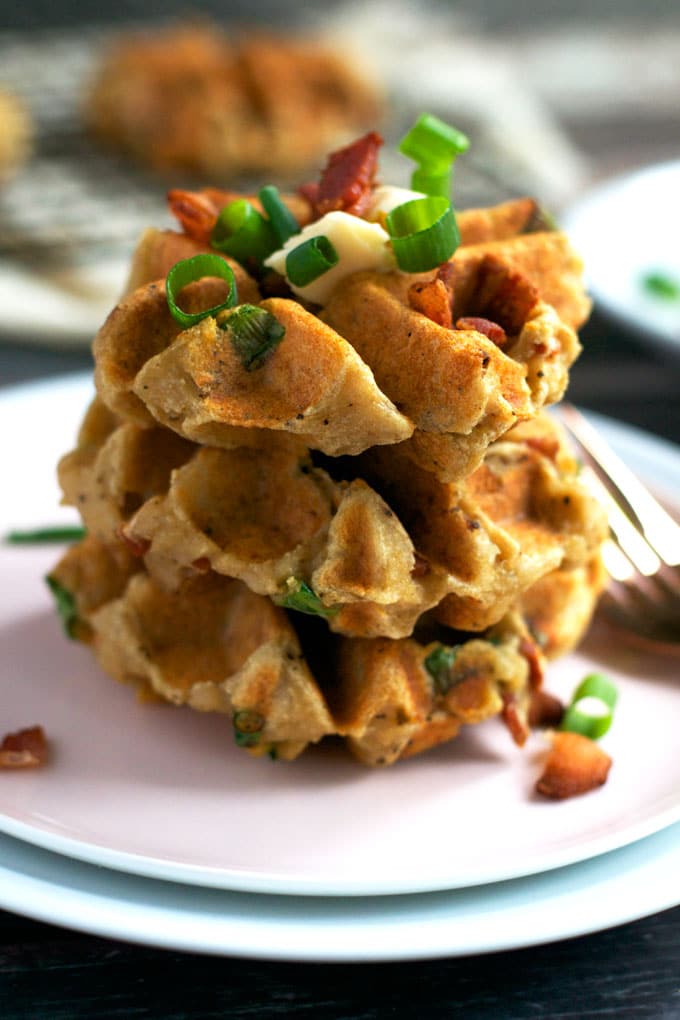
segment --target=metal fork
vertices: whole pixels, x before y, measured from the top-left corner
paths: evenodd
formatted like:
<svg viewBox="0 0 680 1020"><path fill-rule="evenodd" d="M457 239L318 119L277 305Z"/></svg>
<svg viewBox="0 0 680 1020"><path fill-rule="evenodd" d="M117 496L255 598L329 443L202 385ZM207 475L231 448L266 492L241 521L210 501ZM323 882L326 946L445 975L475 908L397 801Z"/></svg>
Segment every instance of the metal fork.
<svg viewBox="0 0 680 1020"><path fill-rule="evenodd" d="M658 648L680 653L680 526L606 443L592 425L570 404L562 404L558 410L561 422L575 442L584 459L583 480L607 511L611 534L603 549L603 555L611 580L600 602L600 608L614 625Z"/></svg>

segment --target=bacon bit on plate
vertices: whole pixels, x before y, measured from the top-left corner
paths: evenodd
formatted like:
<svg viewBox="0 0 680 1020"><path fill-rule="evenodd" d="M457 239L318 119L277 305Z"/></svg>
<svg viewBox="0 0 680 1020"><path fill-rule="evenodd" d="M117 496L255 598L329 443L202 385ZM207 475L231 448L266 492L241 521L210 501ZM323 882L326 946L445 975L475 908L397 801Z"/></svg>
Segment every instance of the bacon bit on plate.
<svg viewBox="0 0 680 1020"><path fill-rule="evenodd" d="M37 725L5 735L0 746L0 768L10 769L17 768L32 768L40 766L47 761L48 753L48 748L46 736L42 726Z"/></svg>
<svg viewBox="0 0 680 1020"><path fill-rule="evenodd" d="M553 728L559 725L564 714L564 705L560 699L540 687L533 691L531 695L529 714L529 727L534 728Z"/></svg>
<svg viewBox="0 0 680 1020"><path fill-rule="evenodd" d="M351 144L330 154L325 168L322 172L315 202L318 217L332 211L341 211L360 216L366 211L370 200L372 184L378 166L378 153L384 139L376 132L370 132ZM308 191L306 197L311 197Z"/></svg>
<svg viewBox="0 0 680 1020"><path fill-rule="evenodd" d="M440 326L451 329L453 325L452 321L451 300L450 293L444 281L437 276L426 282L412 284L409 288L408 295L409 306L413 309L421 313Z"/></svg>
<svg viewBox="0 0 680 1020"><path fill-rule="evenodd" d="M546 760L543 773L536 784L536 792L552 799L564 799L585 793L597 788L605 783L613 760L593 741L573 731L555 732L551 735L552 747Z"/></svg>
<svg viewBox="0 0 680 1020"><path fill-rule="evenodd" d="M498 347L502 349L507 343L508 338L504 329L497 323L482 317L468 316L459 318L456 322L456 330L473 330L484 335Z"/></svg>

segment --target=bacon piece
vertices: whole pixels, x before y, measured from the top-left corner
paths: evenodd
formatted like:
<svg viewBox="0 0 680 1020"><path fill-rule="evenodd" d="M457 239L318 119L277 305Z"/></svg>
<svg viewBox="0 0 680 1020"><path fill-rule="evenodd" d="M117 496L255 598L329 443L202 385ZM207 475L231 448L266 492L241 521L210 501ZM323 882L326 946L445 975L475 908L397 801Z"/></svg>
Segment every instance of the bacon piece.
<svg viewBox="0 0 680 1020"><path fill-rule="evenodd" d="M485 317L499 324L511 336L518 334L539 298L539 292L530 280L497 255L487 254L480 263L473 300L473 307L483 313Z"/></svg>
<svg viewBox="0 0 680 1020"><path fill-rule="evenodd" d="M519 746L523 746L529 735L529 729L526 721L520 709L514 694L505 692L502 697L503 705L501 716L511 735L514 742Z"/></svg>
<svg viewBox="0 0 680 1020"><path fill-rule="evenodd" d="M482 317L469 316L459 318L456 322L456 330L473 330L484 335L494 343L498 347L502 349L507 343L508 339L504 329L498 324Z"/></svg>
<svg viewBox="0 0 680 1020"><path fill-rule="evenodd" d="M370 132L346 147L330 154L326 166L321 175L315 206L318 217L332 211L343 211L360 217L368 208L373 181L378 165L378 151L384 140L377 132Z"/></svg>
<svg viewBox="0 0 680 1020"><path fill-rule="evenodd" d="M437 324L446 328L452 328L452 316L450 294L444 282L437 277L425 282L412 284L409 288L408 299L410 307L424 315Z"/></svg>
<svg viewBox="0 0 680 1020"><path fill-rule="evenodd" d="M544 675L544 661L537 644L528 637L524 636L520 639L519 646L519 651L521 655L525 657L529 665L529 685L532 690L536 690L541 687Z"/></svg>
<svg viewBox="0 0 680 1020"><path fill-rule="evenodd" d="M554 461L559 451L560 447L558 439L554 437L544 436L529 436L524 439L525 446L536 450L542 455Z"/></svg>
<svg viewBox="0 0 680 1020"><path fill-rule="evenodd" d="M150 540L143 538L138 538L128 533L123 526L117 528L116 535L122 541L132 555L138 558L142 558L148 551L151 544Z"/></svg>
<svg viewBox="0 0 680 1020"><path fill-rule="evenodd" d="M0 768L32 768L40 766L47 761L48 753L48 748L46 736L42 726L36 725L6 735L0 745Z"/></svg>
<svg viewBox="0 0 680 1020"><path fill-rule="evenodd" d="M205 243L209 243L212 231L215 225L220 209L231 199L235 197L234 193L220 192L216 189L205 189L201 191L189 191L178 189L171 189L167 194L167 200L171 212L178 220L186 234L196 240Z"/></svg>
<svg viewBox="0 0 680 1020"><path fill-rule="evenodd" d="M200 557L192 561L191 565L194 570L199 573L206 573L210 571L211 567L210 560L206 557Z"/></svg>
<svg viewBox="0 0 680 1020"><path fill-rule="evenodd" d="M612 762L611 758L595 743L583 735L566 731L553 733L552 738L552 747L548 755L543 773L536 784L536 791L544 796L553 799L564 799L587 792L605 784Z"/></svg>
<svg viewBox="0 0 680 1020"><path fill-rule="evenodd" d="M416 552L414 558L414 565L411 571L411 577L415 579L422 578L430 574L431 569L429 561Z"/></svg>
<svg viewBox="0 0 680 1020"><path fill-rule="evenodd" d="M544 689L540 688L533 691L531 697L528 721L531 728L553 728L559 725L564 714L564 706L561 700Z"/></svg>

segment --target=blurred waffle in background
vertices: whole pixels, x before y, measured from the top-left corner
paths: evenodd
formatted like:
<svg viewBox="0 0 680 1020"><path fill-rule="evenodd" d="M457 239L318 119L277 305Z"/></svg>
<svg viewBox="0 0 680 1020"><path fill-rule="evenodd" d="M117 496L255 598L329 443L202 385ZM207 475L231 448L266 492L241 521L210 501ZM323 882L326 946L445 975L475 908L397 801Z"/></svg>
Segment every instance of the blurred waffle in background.
<svg viewBox="0 0 680 1020"><path fill-rule="evenodd" d="M474 143L455 180L455 203L461 207L492 204L517 195L534 195L545 206L559 214L590 184L606 174L677 155L680 76L680 21L643 33L638 20L597 23L574 17L569 24L545 22L539 31L529 31L525 23L493 33L482 29L484 14L460 13L463 6L415 5L406 0L352 2L290 11L290 36L281 51L260 50L261 68L253 55L262 44L241 28L234 59L243 77L231 109L240 112L235 147L227 145L227 117L217 114L212 134L230 160L211 169L210 128L195 122L176 99L171 106L183 125L174 132L190 146L179 170L156 175L96 140L86 125L84 111L98 73L100 85L90 105L101 133L120 142L123 107L119 83L116 104L111 108L111 75L126 64L109 56L131 32L159 30L151 24L0 35L0 86L12 91L28 110L35 125L34 157L0 191L0 298L3 303L2 335L61 344L88 344L122 288L130 253L145 226L171 226L164 199L166 187L215 182L248 190L247 167L267 167L273 183L292 175L295 156L314 164L314 147L291 98L302 95L293 68L296 61L295 24L304 20L305 33L324 37L335 56L352 53L386 97L386 114L380 126L392 154L383 167L384 178L407 185L409 166L394 145L420 112L427 110L467 132ZM249 74L248 97L258 94L256 131L243 120L243 82ZM159 150L160 132L148 147L164 165L170 163L175 143ZM371 99L357 101L357 135L364 127ZM240 143L254 137L250 159L238 164ZM307 70L321 92L326 80L312 60ZM127 149L143 157L147 139L128 139ZM265 68L265 56L271 61L256 93L252 77ZM158 128L155 101L147 104L148 122ZM279 126L269 130L270 150L262 142L262 123ZM286 155L280 141L294 134L295 145ZM161 76L151 73L156 96ZM327 134L317 152L332 145ZM350 123L342 125L344 137L352 133ZM108 81L106 98L101 83Z"/></svg>

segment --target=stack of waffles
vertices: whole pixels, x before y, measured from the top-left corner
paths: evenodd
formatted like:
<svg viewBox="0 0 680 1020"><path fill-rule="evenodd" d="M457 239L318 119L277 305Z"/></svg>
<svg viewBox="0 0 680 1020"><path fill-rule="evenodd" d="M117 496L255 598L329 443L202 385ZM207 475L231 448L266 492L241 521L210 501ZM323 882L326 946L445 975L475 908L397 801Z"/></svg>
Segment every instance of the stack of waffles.
<svg viewBox="0 0 680 1020"><path fill-rule="evenodd" d="M164 279L175 262L210 247L191 233L149 230L134 255L128 291L101 328L94 342L96 397L85 415L76 446L58 465L64 502L79 509L87 536L67 551L50 578L73 602L73 635L89 643L103 670L147 696L225 716L225 737L252 755L292 760L311 744L333 735L366 765L387 765L454 738L461 728L498 716L520 745L548 703L542 684L546 661L573 649L587 627L604 580L599 551L606 531L603 513L579 480L579 469L547 407L562 398L579 346L576 331L589 313L578 261L563 234L547 227L529 199L457 214L462 244L437 271L410 275L397 269L351 272L315 305L282 288L278 297L233 261L239 305L186 327L172 317ZM284 328L283 337L255 369L244 364L228 321L243 303L264 309ZM215 306L218 281L205 277L184 288L181 305L190 311ZM311 209L298 195L289 202L301 222Z"/></svg>

